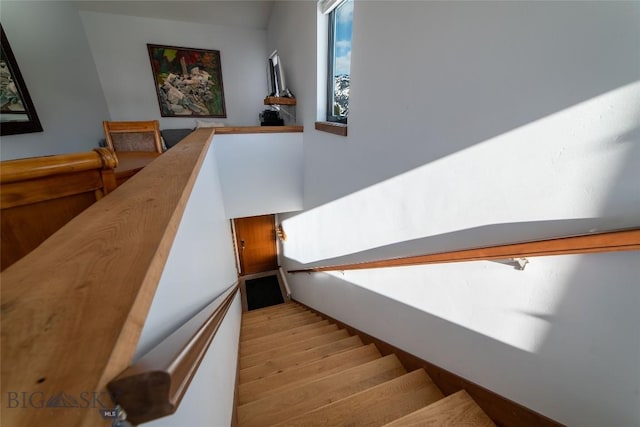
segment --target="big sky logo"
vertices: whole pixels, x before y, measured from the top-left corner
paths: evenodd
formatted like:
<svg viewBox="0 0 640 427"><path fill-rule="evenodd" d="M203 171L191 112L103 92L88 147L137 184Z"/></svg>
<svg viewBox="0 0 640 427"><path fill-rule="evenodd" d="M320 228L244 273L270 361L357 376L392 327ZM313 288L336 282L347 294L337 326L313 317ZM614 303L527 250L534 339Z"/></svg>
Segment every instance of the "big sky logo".
<svg viewBox="0 0 640 427"><path fill-rule="evenodd" d="M5 407L10 409L25 408L72 408L85 409L89 408L100 409L111 409L110 400L106 392L82 392L76 395L60 392L54 395L47 396L42 392L22 392L8 391L6 397L6 402Z"/></svg>

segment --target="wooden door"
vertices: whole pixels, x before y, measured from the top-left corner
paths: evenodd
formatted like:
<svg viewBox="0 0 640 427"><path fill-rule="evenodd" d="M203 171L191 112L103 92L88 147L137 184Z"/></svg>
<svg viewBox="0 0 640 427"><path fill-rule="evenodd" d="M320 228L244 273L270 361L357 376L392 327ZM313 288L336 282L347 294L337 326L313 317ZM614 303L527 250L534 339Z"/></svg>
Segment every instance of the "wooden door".
<svg viewBox="0 0 640 427"><path fill-rule="evenodd" d="M275 215L265 215L252 217L234 219L236 241L239 255L241 275L245 275L278 269L277 258L275 222Z"/></svg>

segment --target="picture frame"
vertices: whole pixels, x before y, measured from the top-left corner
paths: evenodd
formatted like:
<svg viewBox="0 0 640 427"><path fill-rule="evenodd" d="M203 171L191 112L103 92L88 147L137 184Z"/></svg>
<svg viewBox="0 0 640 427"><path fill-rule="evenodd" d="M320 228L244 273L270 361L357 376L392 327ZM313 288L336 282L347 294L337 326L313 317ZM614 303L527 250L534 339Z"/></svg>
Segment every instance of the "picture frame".
<svg viewBox="0 0 640 427"><path fill-rule="evenodd" d="M162 117L198 117L227 118L226 111L219 50L214 50L147 44L148 51L160 110Z"/></svg>
<svg viewBox="0 0 640 427"><path fill-rule="evenodd" d="M43 130L32 101L12 50L3 28L0 23L1 48L0 57L0 136L30 133L42 132Z"/></svg>

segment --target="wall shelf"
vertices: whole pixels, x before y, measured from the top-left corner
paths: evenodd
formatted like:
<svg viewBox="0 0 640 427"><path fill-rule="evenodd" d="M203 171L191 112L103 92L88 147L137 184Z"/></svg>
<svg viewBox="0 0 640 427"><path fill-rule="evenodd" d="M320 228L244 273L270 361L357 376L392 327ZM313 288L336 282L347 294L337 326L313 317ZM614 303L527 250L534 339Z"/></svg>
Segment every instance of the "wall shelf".
<svg viewBox="0 0 640 427"><path fill-rule="evenodd" d="M264 105L270 105L274 107L273 109L275 109L285 114L284 121L285 125L295 125L297 121L296 116L296 106L295 108L297 102L296 98L281 97L271 96L267 96L264 100Z"/></svg>
<svg viewBox="0 0 640 427"><path fill-rule="evenodd" d="M272 96L267 96L264 100L264 105L296 105L297 102L295 98L278 97Z"/></svg>

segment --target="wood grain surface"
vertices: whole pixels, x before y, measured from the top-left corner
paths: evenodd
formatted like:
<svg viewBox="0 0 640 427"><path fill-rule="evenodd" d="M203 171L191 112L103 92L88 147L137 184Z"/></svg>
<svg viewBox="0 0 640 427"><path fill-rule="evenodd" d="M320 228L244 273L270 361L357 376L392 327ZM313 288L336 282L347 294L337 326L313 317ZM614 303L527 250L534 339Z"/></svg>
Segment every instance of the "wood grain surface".
<svg viewBox="0 0 640 427"><path fill-rule="evenodd" d="M631 251L640 250L640 229L618 231L529 242L447 252L421 255L409 257L381 260L351 264L332 265L305 269L290 270L289 273L328 271L337 270L338 271L428 264L501 259L542 256Z"/></svg>
<svg viewBox="0 0 640 427"><path fill-rule="evenodd" d="M59 155L4 161L0 163L1 247L1 255L0 270L5 269L30 252L88 207L115 189L114 167L118 164L114 152L104 148L100 148L89 152Z"/></svg>
<svg viewBox="0 0 640 427"><path fill-rule="evenodd" d="M137 176L90 207L34 250L2 273L1 307L2 321L2 394L9 392L38 392L45 396L54 396L61 392L75 397L83 393L104 393L106 384L129 365L186 204L213 136L213 129L199 129L187 137L187 142L175 147L140 172ZM58 426L99 426L107 424L93 408L26 408L2 410L2 426L48 426L55 420Z"/></svg>

